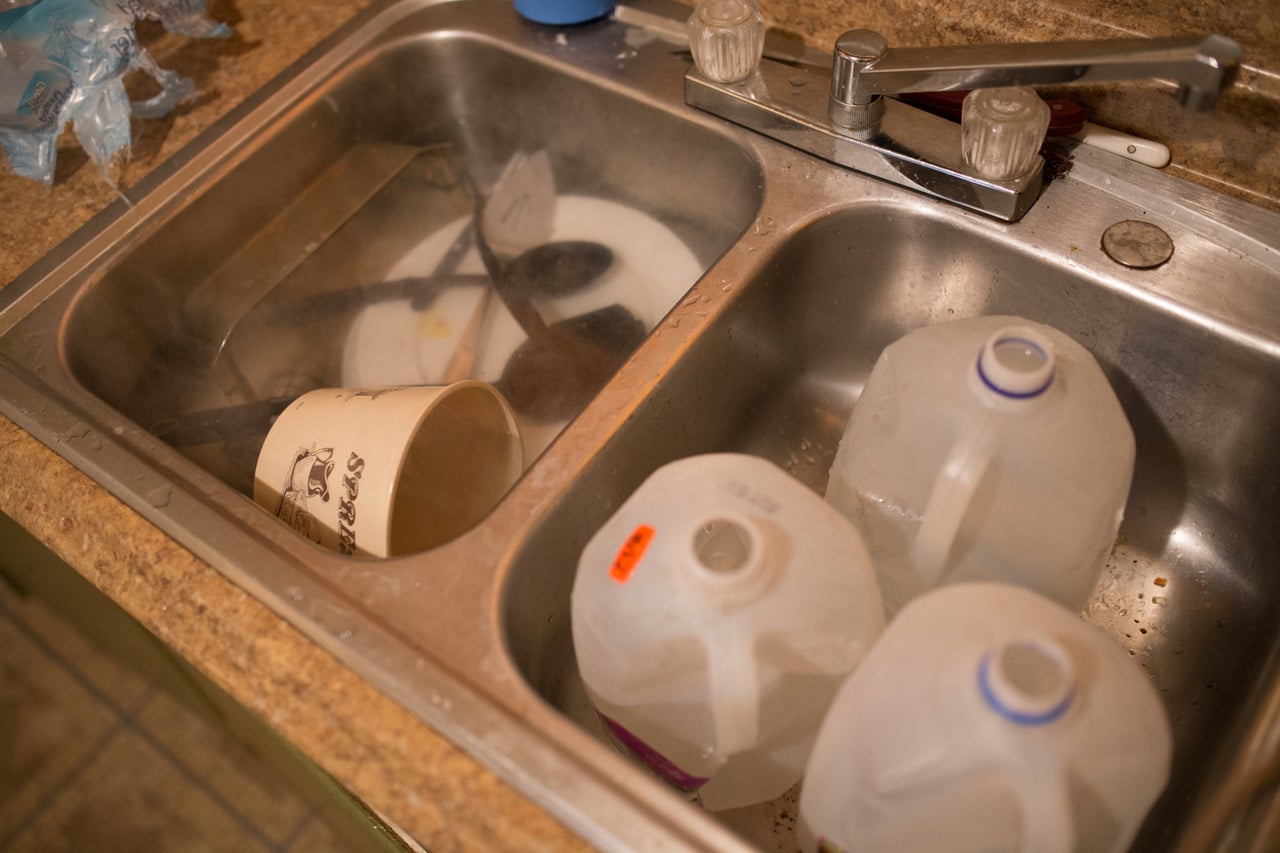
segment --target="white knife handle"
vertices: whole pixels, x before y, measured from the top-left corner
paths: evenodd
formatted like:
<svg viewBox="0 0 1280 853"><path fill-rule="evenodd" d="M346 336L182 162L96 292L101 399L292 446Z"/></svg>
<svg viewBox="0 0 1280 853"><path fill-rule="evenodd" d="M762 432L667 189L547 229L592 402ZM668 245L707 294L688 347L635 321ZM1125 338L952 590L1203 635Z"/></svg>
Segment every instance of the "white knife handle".
<svg viewBox="0 0 1280 853"><path fill-rule="evenodd" d="M1085 122L1081 130L1071 136L1085 144L1111 152L1143 164L1162 169L1171 159L1169 148L1162 144L1091 123Z"/></svg>

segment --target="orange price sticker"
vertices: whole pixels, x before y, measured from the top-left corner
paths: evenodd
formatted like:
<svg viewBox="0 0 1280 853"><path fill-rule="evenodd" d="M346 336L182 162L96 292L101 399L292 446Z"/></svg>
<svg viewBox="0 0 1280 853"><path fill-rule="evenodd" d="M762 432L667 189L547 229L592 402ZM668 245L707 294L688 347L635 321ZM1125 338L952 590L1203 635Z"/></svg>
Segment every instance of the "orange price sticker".
<svg viewBox="0 0 1280 853"><path fill-rule="evenodd" d="M640 525L631 534L619 550L610 567L610 576L619 583L627 583L638 565L655 534L655 529L647 525Z"/></svg>

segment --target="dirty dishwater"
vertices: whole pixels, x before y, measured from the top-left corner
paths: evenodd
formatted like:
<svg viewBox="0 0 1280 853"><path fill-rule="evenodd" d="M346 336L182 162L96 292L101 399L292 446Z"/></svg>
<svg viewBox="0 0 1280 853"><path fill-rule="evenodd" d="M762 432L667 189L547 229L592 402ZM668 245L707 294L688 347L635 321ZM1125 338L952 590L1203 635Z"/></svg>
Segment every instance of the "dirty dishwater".
<svg viewBox="0 0 1280 853"><path fill-rule="evenodd" d="M323 245L390 182L396 180L424 150L413 146L375 142L359 143L281 209L269 225L237 251L229 255L182 304L182 319L192 334L220 349L235 329L237 323Z"/></svg>
<svg viewBox="0 0 1280 853"><path fill-rule="evenodd" d="M537 246L523 253L510 264L507 270L513 286L533 299L541 295L562 296L572 294L590 285L609 268L613 260L613 252L607 247L591 241L561 241ZM488 313L493 289L486 286L445 369L444 382L453 382L470 376L476 362L478 341ZM635 338L632 348L643 338L644 329L641 323L639 336ZM516 383L517 391L528 384L521 381ZM532 408L523 404L519 408L527 411ZM473 233L469 228L464 234ZM508 398L511 392L508 382ZM581 319L590 319L590 314Z"/></svg>
<svg viewBox="0 0 1280 853"><path fill-rule="evenodd" d="M296 309L313 317L353 310L374 302L409 299L412 310L421 311L430 308L441 293L451 288L484 286L489 283L486 275L456 272L459 260L454 256L460 247L463 257L473 247L472 230L468 228L462 231L433 271L425 276L410 276L369 283L307 298ZM509 272L515 286L531 298L567 296L587 287L608 270L613 260L613 253L607 246L588 240L563 240L534 246L510 263Z"/></svg>
<svg viewBox="0 0 1280 853"><path fill-rule="evenodd" d="M467 284L445 287L423 312L412 311L408 296L363 304L353 319L343 345L340 385L356 387L403 384L437 384L466 376L499 385L518 413L528 460L537 457L678 300L699 272L699 262L680 236L653 217L632 206L590 195L557 195L550 237L504 259L513 290L526 297L548 327L574 319L573 335L580 338L583 328L611 335L605 364L613 367L598 372L592 383L574 384L589 391L531 405L529 396L562 395L560 375L544 373L539 379L527 370L527 348L517 360L512 358L529 337L501 300L493 297L485 268L474 245L450 278ZM473 215L461 216L429 235L397 260L384 276L388 281L425 275L472 224ZM537 346L554 350L559 339L547 335ZM617 305L630 314L638 324L616 309L594 314ZM538 356L533 364L547 364L544 356Z"/></svg>
<svg viewBox="0 0 1280 853"><path fill-rule="evenodd" d="M559 272L571 279L560 286L561 293L571 293L595 278L613 262L609 249L580 243L566 250L524 254L506 266L490 242L489 231L503 227L502 206L492 199L478 201L473 224L473 239L496 293L528 338L515 350L498 384L517 411L544 422L560 422L573 416L594 397L645 335L645 326L620 304L548 325L531 298L541 288L554 293L555 283L543 283Z"/></svg>
<svg viewBox="0 0 1280 853"><path fill-rule="evenodd" d="M623 306L615 304L555 323L532 335L515 350L496 385L518 412L543 421L561 420L582 409L599 391L627 357L645 339L645 325Z"/></svg>
<svg viewBox="0 0 1280 853"><path fill-rule="evenodd" d="M530 298L566 296L579 291L591 284L608 270L613 262L614 255L610 248L594 241L584 240L563 240L538 245L524 252L508 265L506 272L512 286Z"/></svg>
<svg viewBox="0 0 1280 853"><path fill-rule="evenodd" d="M293 397L274 397L269 399L189 413L176 417L161 419L150 426L148 432L174 447L185 447L219 441L232 440L248 431L260 430L271 425L279 415L292 401Z"/></svg>

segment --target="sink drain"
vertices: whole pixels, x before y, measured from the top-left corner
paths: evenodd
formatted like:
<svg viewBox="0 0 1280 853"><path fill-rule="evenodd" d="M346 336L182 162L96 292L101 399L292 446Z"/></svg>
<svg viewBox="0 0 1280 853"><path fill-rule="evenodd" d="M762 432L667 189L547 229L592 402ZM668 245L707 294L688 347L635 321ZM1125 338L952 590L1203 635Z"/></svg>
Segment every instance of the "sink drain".
<svg viewBox="0 0 1280 853"><path fill-rule="evenodd" d="M1165 231L1152 223L1139 220L1125 220L1114 224L1104 231L1101 240L1101 248L1111 259L1124 266L1139 269L1150 269L1160 266L1170 258L1174 249L1173 241Z"/></svg>

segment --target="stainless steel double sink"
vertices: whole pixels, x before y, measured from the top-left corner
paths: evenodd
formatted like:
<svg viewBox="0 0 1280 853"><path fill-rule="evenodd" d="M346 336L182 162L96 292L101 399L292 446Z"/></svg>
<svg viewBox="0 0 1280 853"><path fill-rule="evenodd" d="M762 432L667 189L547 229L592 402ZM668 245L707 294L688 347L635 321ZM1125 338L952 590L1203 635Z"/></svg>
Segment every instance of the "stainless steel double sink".
<svg viewBox="0 0 1280 853"><path fill-rule="evenodd" d="M713 816L682 800L615 752L601 737L575 672L568 601L579 552L598 526L660 464L695 453L732 450L765 456L820 492L848 414L880 349L916 326L979 314L1014 314L1050 324L1079 339L1101 361L1133 424L1138 450L1134 484L1120 537L1084 617L1124 646L1162 692L1176 738L1173 778L1138 837L1137 850L1172 850L1238 799L1242 805L1219 838L1237 848L1264 847L1280 811L1268 799L1245 796L1276 761L1280 723L1280 468L1273 453L1280 430L1280 218L1097 151L1063 148L1067 168L1019 223L1003 224L841 169L688 108L681 92L689 54L644 20L682 19L688 7L646 0L606 21L560 30L522 22L506 2L402 0L377 4L159 170L0 297L0 410L593 843L611 849L790 849L794 796L737 813ZM389 168L378 158L444 147L471 164L502 164L515 150L547 149L560 191L620 202L664 223L692 250L701 267L606 386L549 439L502 502L470 532L430 552L382 560L340 557L299 538L249 499L253 461L268 422L260 419L197 441L163 440L191 413L339 382L339 348L351 311L314 316L289 312L292 297L379 280L399 253L463 211L455 182L434 169ZM1154 223L1173 240L1172 259L1155 269L1135 270L1112 261L1099 245L1103 230L1126 219ZM356 212L307 226L296 201L319 187ZM371 169L368 196L342 198L344 169Z"/></svg>

